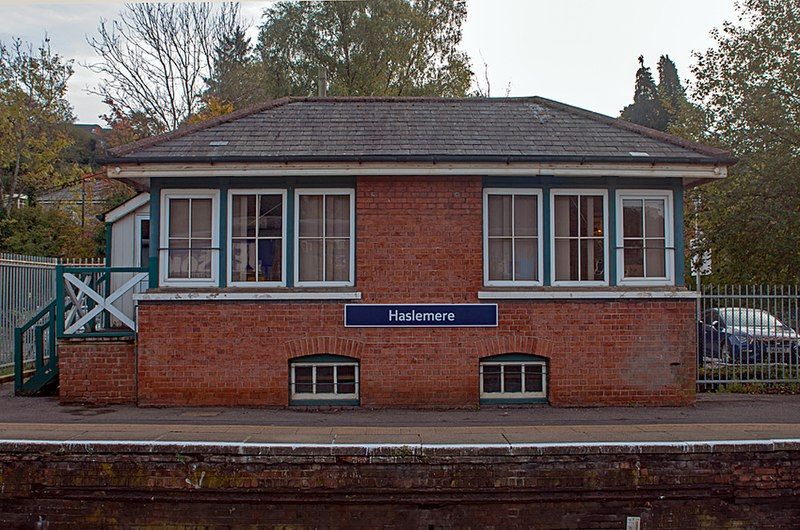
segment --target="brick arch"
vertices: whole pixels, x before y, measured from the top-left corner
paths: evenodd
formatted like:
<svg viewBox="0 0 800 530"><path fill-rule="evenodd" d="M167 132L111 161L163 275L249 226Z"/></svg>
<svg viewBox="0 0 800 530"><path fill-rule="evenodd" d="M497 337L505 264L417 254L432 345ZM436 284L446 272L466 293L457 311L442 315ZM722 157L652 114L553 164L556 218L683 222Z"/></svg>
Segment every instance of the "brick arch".
<svg viewBox="0 0 800 530"><path fill-rule="evenodd" d="M350 339L333 337L315 337L291 340L285 343L285 350L289 359L307 355L326 354L339 355L361 359L362 353L365 345L361 342Z"/></svg>
<svg viewBox="0 0 800 530"><path fill-rule="evenodd" d="M553 342L549 340L540 338L535 336L528 336L516 334L508 334L479 340L476 345L477 354L478 358L509 353L518 353L535 355L550 358L553 350Z"/></svg>

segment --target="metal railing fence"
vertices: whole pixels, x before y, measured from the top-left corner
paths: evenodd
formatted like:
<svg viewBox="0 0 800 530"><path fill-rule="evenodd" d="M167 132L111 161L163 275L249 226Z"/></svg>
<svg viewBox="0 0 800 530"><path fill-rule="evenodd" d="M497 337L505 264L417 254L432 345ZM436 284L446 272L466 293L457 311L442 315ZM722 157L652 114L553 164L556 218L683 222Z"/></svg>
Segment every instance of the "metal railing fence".
<svg viewBox="0 0 800 530"><path fill-rule="evenodd" d="M796 286L708 286L702 289L698 300L697 321L698 390L717 390L722 385L758 383L767 384L790 383L800 383L800 289Z"/></svg>
<svg viewBox="0 0 800 530"><path fill-rule="evenodd" d="M13 365L14 339L14 328L20 326L56 298L56 267L59 263L67 265L88 267L105 265L105 260L101 258L75 259L64 259L9 253L0 253L0 371ZM34 361L35 354L33 330L28 330L26 337L23 357L26 363Z"/></svg>

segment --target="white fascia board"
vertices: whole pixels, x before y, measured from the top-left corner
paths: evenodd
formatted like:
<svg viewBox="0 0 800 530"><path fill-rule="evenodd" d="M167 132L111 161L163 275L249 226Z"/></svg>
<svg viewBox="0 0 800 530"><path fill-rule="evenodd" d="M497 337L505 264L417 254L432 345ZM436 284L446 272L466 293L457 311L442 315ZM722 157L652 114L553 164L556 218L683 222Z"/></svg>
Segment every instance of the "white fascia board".
<svg viewBox="0 0 800 530"><path fill-rule="evenodd" d="M124 217L150 201L150 194L147 192L143 192L120 205L104 215L105 222L110 222L112 223Z"/></svg>
<svg viewBox="0 0 800 530"><path fill-rule="evenodd" d="M545 291L478 291L478 298L486 300L545 300L584 299L696 299L698 295L695 291L669 291L647 290L608 290L586 291Z"/></svg>
<svg viewBox="0 0 800 530"><path fill-rule="evenodd" d="M480 163L471 164L455 163L443 163L431 164L409 163L384 164L380 163L264 163L168 164L144 163L140 165L121 165L108 168L109 177L139 180L157 177L221 177L302 176L319 177L342 176L460 176L478 175L483 176L554 176L569 177L606 176L648 178L663 178L676 177L688 180L725 178L727 167L683 164L669 164L555 163L516 163L502 164Z"/></svg>
<svg viewBox="0 0 800 530"><path fill-rule="evenodd" d="M304 300L361 300L361 292L216 292L188 291L186 292L167 292L134 294L133 299L137 301L281 301Z"/></svg>

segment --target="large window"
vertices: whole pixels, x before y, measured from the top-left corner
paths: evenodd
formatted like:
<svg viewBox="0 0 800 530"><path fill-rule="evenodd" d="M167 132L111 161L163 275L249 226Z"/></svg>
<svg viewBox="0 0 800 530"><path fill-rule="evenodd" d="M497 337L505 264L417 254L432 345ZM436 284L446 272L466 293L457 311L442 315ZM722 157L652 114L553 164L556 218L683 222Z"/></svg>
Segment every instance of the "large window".
<svg viewBox="0 0 800 530"><path fill-rule="evenodd" d="M516 190L486 189L484 195L484 280L486 285L539 285L541 281L541 192L537 190Z"/></svg>
<svg viewBox="0 0 800 530"><path fill-rule="evenodd" d="M603 285L607 283L606 251L607 247L605 235L607 231L606 192L598 190L554 190L551 219L553 235L552 262L554 285L575 285L579 284L592 285Z"/></svg>
<svg viewBox="0 0 800 530"><path fill-rule="evenodd" d="M672 245L671 214L671 198L669 192L657 191L619 191L617 202L618 216L622 216L618 226L617 235L619 283L671 283L672 279L671 249Z"/></svg>
<svg viewBox="0 0 800 530"><path fill-rule="evenodd" d="M354 210L352 190L297 190L295 206L296 216L296 243L295 248L296 286L353 286L354 252Z"/></svg>
<svg viewBox="0 0 800 530"><path fill-rule="evenodd" d="M357 359L335 355L314 355L290 360L290 404L301 404L305 402L325 402L348 403L357 402L359 395L359 365Z"/></svg>
<svg viewBox="0 0 800 530"><path fill-rule="evenodd" d="M488 402L492 400L540 401L546 398L547 366L545 359L536 356L524 354L505 354L485 358L480 360L480 395L481 401Z"/></svg>
<svg viewBox="0 0 800 530"><path fill-rule="evenodd" d="M162 285L182 285L211 286L217 283L218 218L217 213L218 192L207 190L165 190L162 194L162 224L160 256Z"/></svg>
<svg viewBox="0 0 800 530"><path fill-rule="evenodd" d="M236 190L230 192L228 227L230 232L229 253L229 283L234 286L253 285L283 285L285 281L284 267L285 241L285 224L284 220L285 202L285 192L265 190Z"/></svg>

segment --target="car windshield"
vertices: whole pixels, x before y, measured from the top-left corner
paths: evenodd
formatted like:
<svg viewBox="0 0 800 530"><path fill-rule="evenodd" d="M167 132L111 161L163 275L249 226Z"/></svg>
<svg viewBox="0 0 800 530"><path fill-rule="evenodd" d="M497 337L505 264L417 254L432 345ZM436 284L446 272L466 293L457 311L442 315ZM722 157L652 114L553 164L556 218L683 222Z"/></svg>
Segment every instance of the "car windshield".
<svg viewBox="0 0 800 530"><path fill-rule="evenodd" d="M738 308L724 308L719 310L720 315L727 326L747 328L788 329L788 327L766 311L758 309Z"/></svg>

